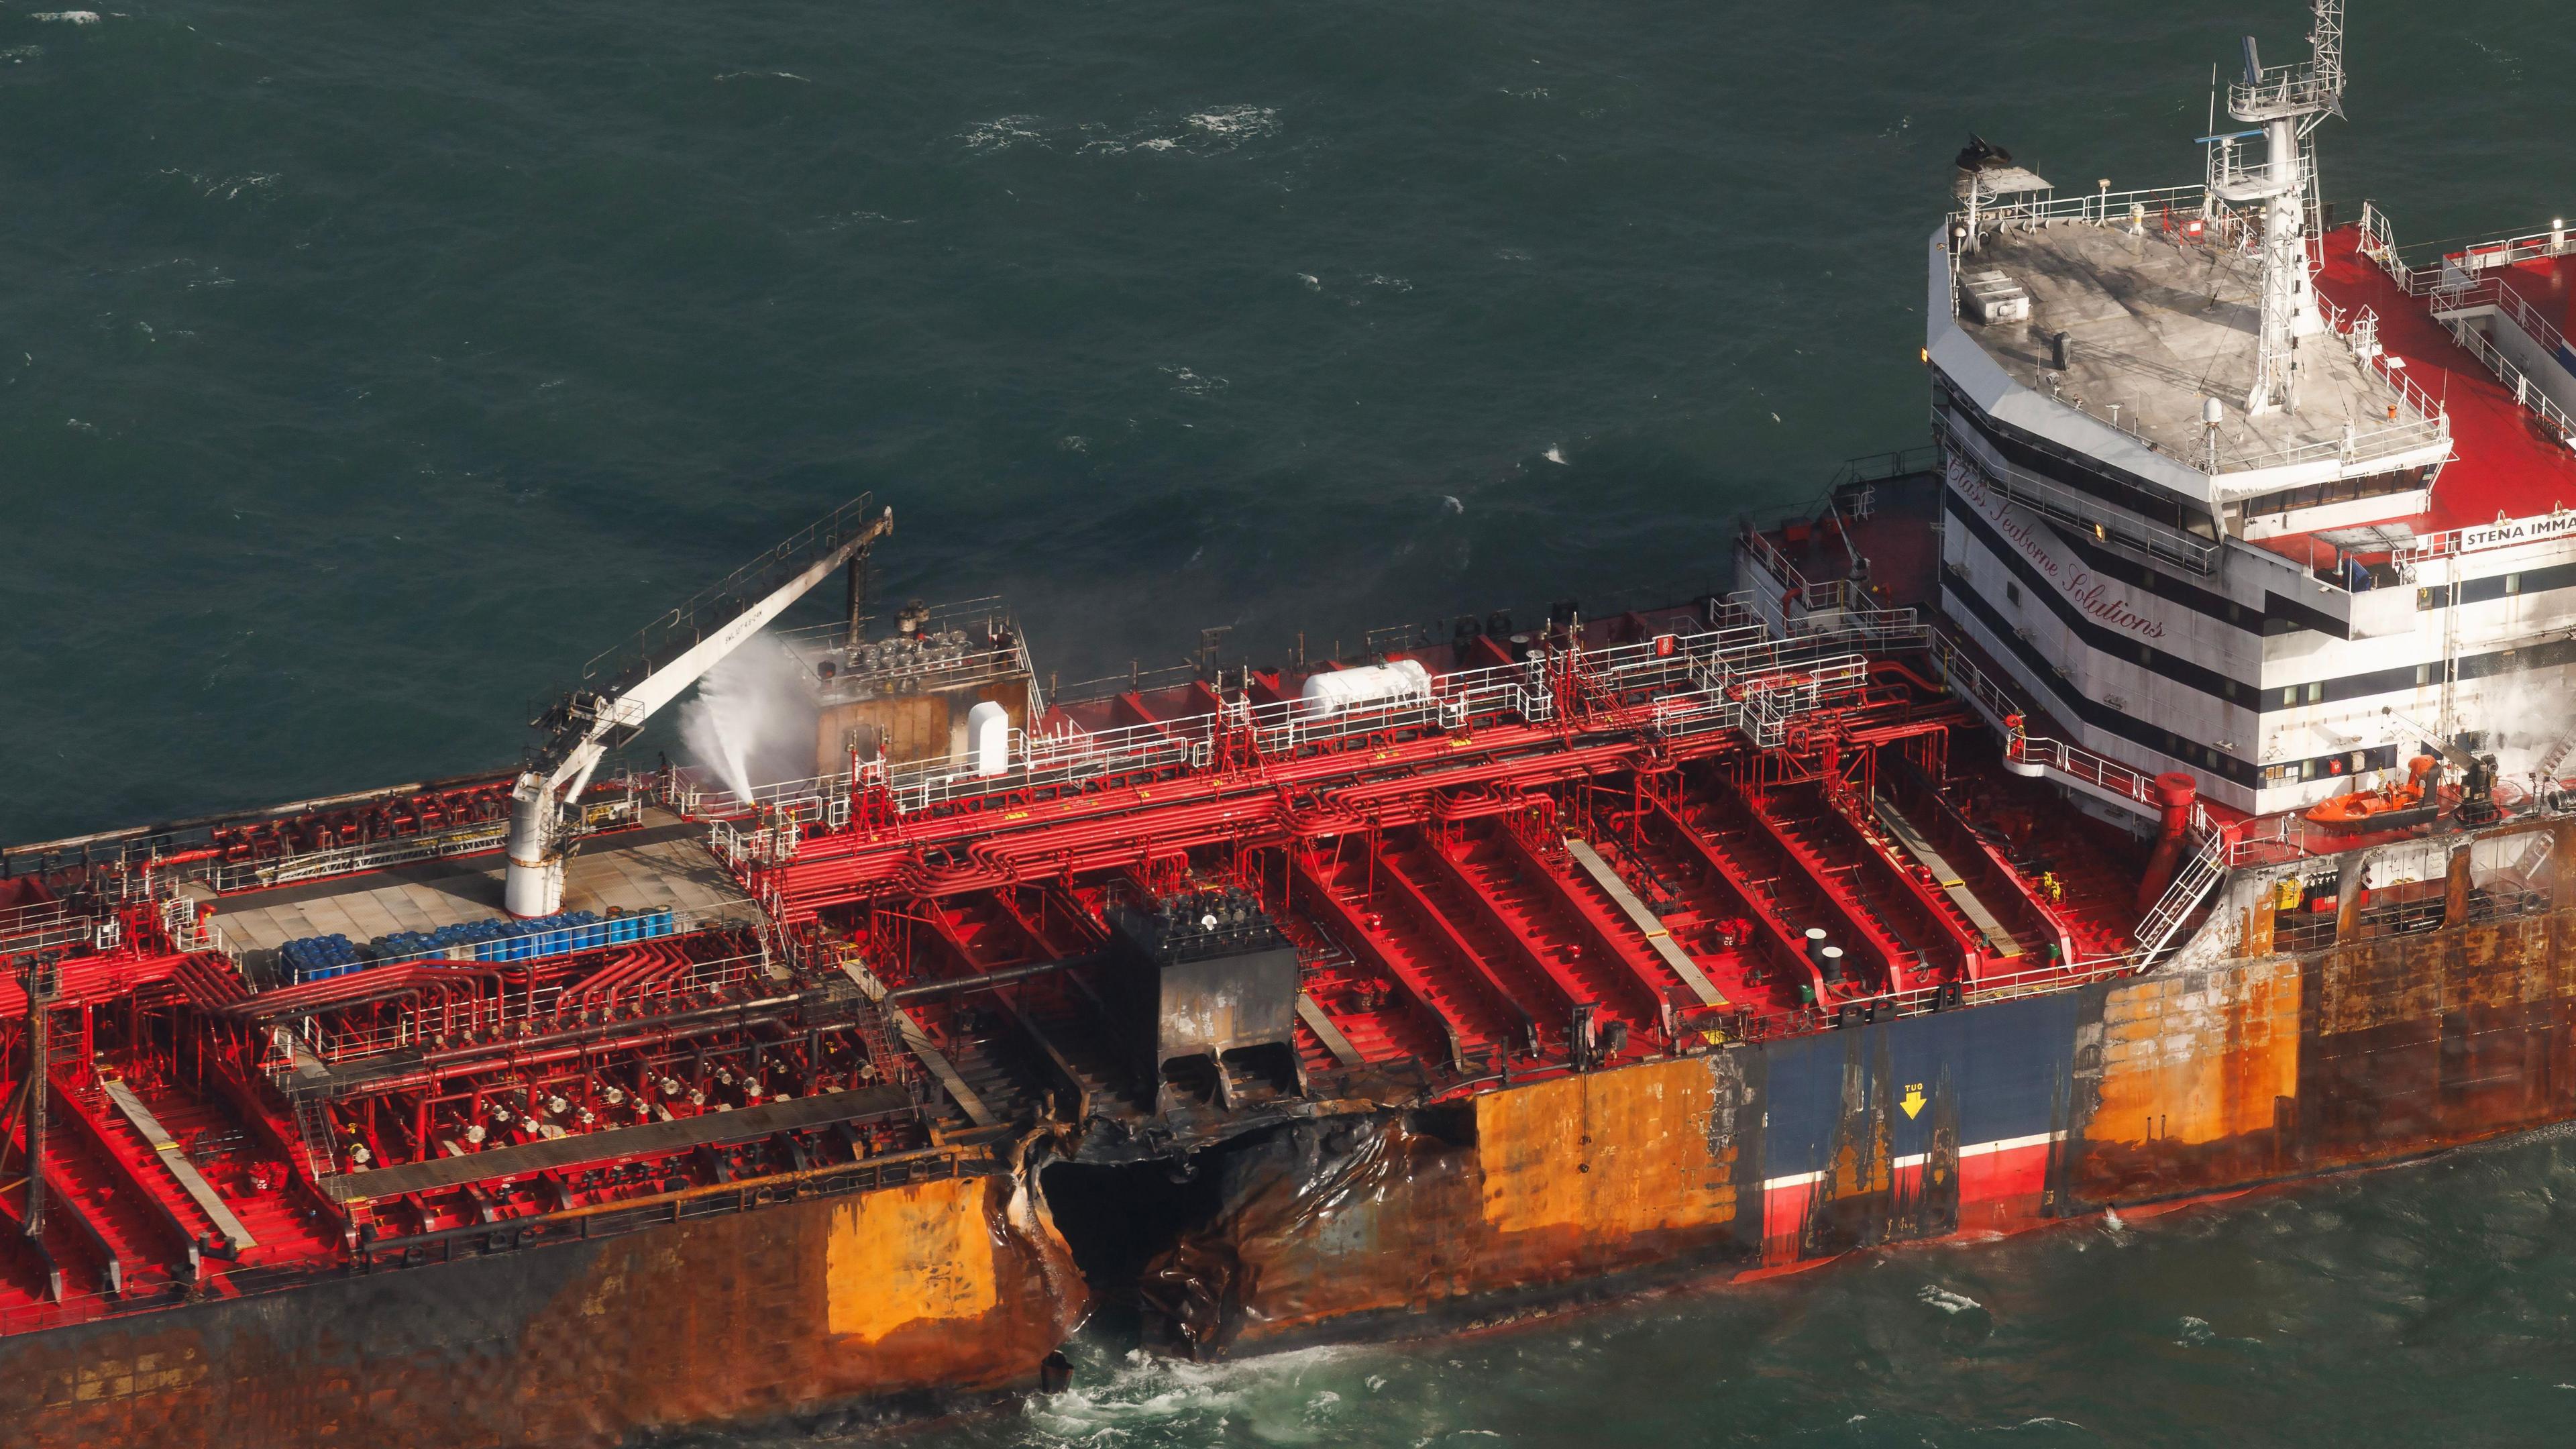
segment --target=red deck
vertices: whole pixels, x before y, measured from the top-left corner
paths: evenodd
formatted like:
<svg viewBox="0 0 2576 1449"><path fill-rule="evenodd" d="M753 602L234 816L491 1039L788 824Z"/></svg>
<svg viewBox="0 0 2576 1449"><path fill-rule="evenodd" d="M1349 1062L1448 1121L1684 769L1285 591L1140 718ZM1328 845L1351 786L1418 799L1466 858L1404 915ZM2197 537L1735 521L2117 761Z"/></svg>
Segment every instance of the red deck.
<svg viewBox="0 0 2576 1449"><path fill-rule="evenodd" d="M852 796L845 829L806 825L791 852L737 856L740 883L777 924L766 937L718 929L519 962L415 961L288 987L168 938L194 911L147 895L102 936L83 890L127 892L143 871L68 865L46 879L68 905L13 886L16 940L87 922L60 962L48 1025L47 1233L0 1239L0 1332L25 1330L211 1294L259 1291L500 1223L648 1210L759 1181L1059 1115L1146 1120L1192 1083L1137 1078L1101 990L1073 968L985 987L989 973L1097 958L1112 902L1220 886L1249 893L1298 949L1310 1014L1294 1028L1302 1079L1235 1081L1228 1111L1291 1095L1458 1094L1529 1077L1950 1006L2123 969L2136 866L2125 845L2060 828L2039 785L2000 770L1994 742L1963 705L1896 661L1840 675L1782 716L1774 749L1695 715L1813 675L1757 644L1751 685L1706 688L1694 651L1742 640L1689 609L1597 621L1579 657L1557 629L1549 676L1482 638L1417 652L1431 670L1488 667L1555 700L1535 719L1503 704L1332 727L1266 753L1251 732L1129 770L896 811L887 797ZM1207 729L1216 693L1193 684L1131 690L1063 716L1180 740ZM402 846L421 819L336 806L342 826L272 820L259 866L306 851ZM870 1011L851 1012L846 974L930 993L907 1006L929 1052L905 1051ZM23 1085L31 1027L24 990L10 984L0 1085ZM132 1092L172 1141L159 1149L109 1096L111 1080ZM1230 681L1256 704L1297 693L1292 670ZM1890 575L1922 572L1897 529L1869 544ZM1847 951L1848 970L1828 980L1805 950L1810 927ZM198 1191L209 1191L254 1245L233 1253ZM292 889L357 892L379 877L362 873Z"/></svg>
<svg viewBox="0 0 2576 1449"><path fill-rule="evenodd" d="M2391 355L2405 359L2407 371L2427 393L2443 402L2451 418L2456 457L2439 475L2428 512L2408 521L2419 535L2545 514L2576 498L2576 456L2483 365L2457 344L2433 316L2427 298L2407 295L2375 262L2359 253L2359 228L2345 226L2324 239L2325 265L2316 282L2321 293L2348 313L2366 305L2378 314L2381 343ZM2569 276L2576 271L2576 257L2530 262L2498 273L2530 300L2555 306L2552 316L2569 317Z"/></svg>

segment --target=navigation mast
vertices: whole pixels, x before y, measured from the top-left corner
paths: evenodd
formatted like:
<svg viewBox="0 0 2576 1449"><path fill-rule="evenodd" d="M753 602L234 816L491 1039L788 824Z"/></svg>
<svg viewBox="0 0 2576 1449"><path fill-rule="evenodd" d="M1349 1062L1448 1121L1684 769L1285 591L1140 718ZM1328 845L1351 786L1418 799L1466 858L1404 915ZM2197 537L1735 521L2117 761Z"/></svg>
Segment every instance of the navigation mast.
<svg viewBox="0 0 2576 1449"><path fill-rule="evenodd" d="M2233 205L2263 204L2261 309L2256 373L2244 406L2250 416L2296 407L2298 342L2326 330L2315 300L2306 240L2307 202L2313 183L2313 158L2304 143L2326 116L2342 117L2344 26L2341 0L2312 0L2311 58L2307 63L2264 68L2253 36L2244 37L2245 78L2229 87L2230 116L2258 129L2222 138L2212 153L2211 191ZM2264 137L2263 161L2239 163L2235 142L2257 135Z"/></svg>

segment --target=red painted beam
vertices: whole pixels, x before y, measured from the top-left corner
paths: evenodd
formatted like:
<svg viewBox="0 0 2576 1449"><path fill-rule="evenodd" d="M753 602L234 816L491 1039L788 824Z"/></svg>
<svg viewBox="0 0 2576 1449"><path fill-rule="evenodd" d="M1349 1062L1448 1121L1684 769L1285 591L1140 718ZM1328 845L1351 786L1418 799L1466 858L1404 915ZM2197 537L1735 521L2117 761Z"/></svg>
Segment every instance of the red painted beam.
<svg viewBox="0 0 2576 1449"><path fill-rule="evenodd" d="M1805 876L1846 927L1848 944L1860 946L1877 958L1886 992L1901 992L1910 988L1912 959L1923 947L1900 940L1844 877L1867 868L1866 860L1836 861L1796 837L1768 810L1760 791L1738 788L1731 780L1719 786L1733 795L1742 813L1767 838L1775 850Z"/></svg>
<svg viewBox="0 0 2576 1449"><path fill-rule="evenodd" d="M1385 847L1382 838L1371 836L1365 841L1372 863L1371 881L1391 885L1399 899L1431 930L1470 977L1473 988L1481 990L1488 1001L1518 1025L1523 1043L1544 1042L1540 1020L1545 1019L1517 996L1495 965L1466 937L1462 929ZM1539 1009L1562 1023L1558 1035L1570 1028L1572 1006L1578 998L1551 994L1538 1000Z"/></svg>
<svg viewBox="0 0 2576 1449"><path fill-rule="evenodd" d="M1777 963L1808 984L1818 1003L1826 1001L1826 986L1816 966L1805 957L1802 930L1797 923L1782 919L1770 895L1759 887L1723 849L1666 800L1651 796L1653 814L1679 842L1742 901L1752 920L1759 925Z"/></svg>
<svg viewBox="0 0 2576 1449"><path fill-rule="evenodd" d="M1394 985L1419 1017L1433 1026L1449 1048L1449 1067L1465 1070L1465 1049L1470 1039L1435 999L1431 985L1387 947L1380 937L1334 890L1304 851L1296 851L1295 873L1304 890L1304 897L1350 951ZM1488 1039L1478 1035L1472 1039L1482 1046Z"/></svg>
<svg viewBox="0 0 2576 1449"><path fill-rule="evenodd" d="M1518 832L1502 829L1494 831L1503 849L1582 931L1588 943L1613 965L1621 983L1634 989L1624 993L1630 1005L1621 1013L1630 1017L1632 1025L1659 1032L1663 1005L1684 984L1655 958L1626 918L1596 896L1590 887L1572 878L1559 863L1536 851Z"/></svg>

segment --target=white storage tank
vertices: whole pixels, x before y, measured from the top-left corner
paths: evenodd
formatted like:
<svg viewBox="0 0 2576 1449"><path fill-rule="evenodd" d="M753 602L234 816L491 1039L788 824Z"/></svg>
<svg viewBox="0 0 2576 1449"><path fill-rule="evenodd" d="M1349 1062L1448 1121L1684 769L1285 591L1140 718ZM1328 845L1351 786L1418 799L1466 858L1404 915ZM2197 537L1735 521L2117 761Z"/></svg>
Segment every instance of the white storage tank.
<svg viewBox="0 0 2576 1449"><path fill-rule="evenodd" d="M968 747L974 774L980 777L998 776L1009 770L1009 715L1005 705L990 700L977 703L968 711L967 722Z"/></svg>
<svg viewBox="0 0 2576 1449"><path fill-rule="evenodd" d="M1310 718L1330 717L1353 709L1425 702L1431 697L1431 677L1427 669L1417 661L1405 660L1382 665L1366 666L1319 673L1308 677L1301 690L1300 715Z"/></svg>

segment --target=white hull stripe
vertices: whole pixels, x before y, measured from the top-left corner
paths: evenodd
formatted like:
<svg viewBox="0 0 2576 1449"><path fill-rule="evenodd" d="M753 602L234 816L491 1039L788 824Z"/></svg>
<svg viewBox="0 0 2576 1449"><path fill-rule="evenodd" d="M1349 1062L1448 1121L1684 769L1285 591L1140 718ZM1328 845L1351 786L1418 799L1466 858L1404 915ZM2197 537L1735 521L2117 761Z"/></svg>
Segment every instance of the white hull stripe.
<svg viewBox="0 0 2576 1449"><path fill-rule="evenodd" d="M1958 1149L1957 1156L1960 1160L2048 1145L2066 1138L2066 1132L2057 1131L1967 1145ZM1814 1185L1824 1180L1824 1173L1819 1170L1767 1179L1761 1185L1766 1192ZM1899 1171L1922 1167L1928 1160L1929 1154L1917 1153L1895 1157L1892 1168Z"/></svg>

